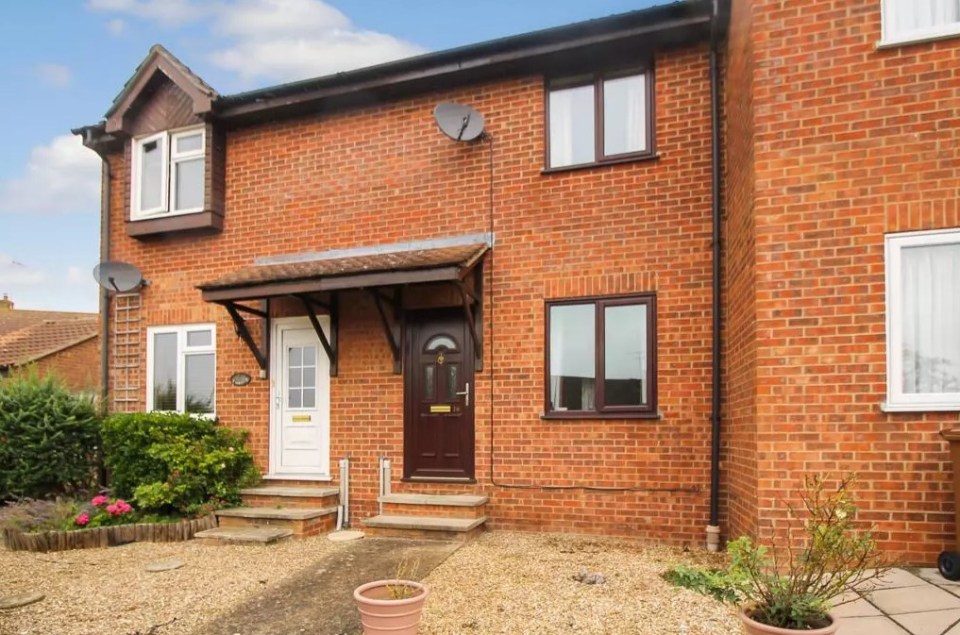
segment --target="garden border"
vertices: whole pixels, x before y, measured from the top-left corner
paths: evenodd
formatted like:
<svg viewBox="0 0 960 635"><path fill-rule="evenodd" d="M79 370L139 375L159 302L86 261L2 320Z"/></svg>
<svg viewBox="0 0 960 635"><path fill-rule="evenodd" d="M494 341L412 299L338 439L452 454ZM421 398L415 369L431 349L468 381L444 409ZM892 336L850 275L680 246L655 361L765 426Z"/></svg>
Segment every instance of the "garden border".
<svg viewBox="0 0 960 635"><path fill-rule="evenodd" d="M5 528L2 533L6 549L12 551L21 551L44 552L107 547L136 542L178 542L192 539L197 532L217 527L216 516L212 514L202 518L185 520L173 523L133 523L122 525L63 531L46 531L29 533L13 528Z"/></svg>

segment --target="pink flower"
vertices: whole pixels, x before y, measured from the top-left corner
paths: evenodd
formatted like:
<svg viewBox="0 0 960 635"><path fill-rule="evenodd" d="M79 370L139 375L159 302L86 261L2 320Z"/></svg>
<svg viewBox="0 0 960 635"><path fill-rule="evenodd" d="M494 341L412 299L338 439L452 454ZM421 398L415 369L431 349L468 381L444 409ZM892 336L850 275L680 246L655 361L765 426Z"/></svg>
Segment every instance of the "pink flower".
<svg viewBox="0 0 960 635"><path fill-rule="evenodd" d="M103 495L98 495L91 500L91 504L95 506L100 507L108 504L109 500L107 496Z"/></svg>
<svg viewBox="0 0 960 635"><path fill-rule="evenodd" d="M82 527L87 525L90 520L88 513L80 513L75 519L75 524Z"/></svg>
<svg viewBox="0 0 960 635"><path fill-rule="evenodd" d="M133 510L129 504L122 500L117 500L116 502L107 506L106 511L113 516L120 516Z"/></svg>

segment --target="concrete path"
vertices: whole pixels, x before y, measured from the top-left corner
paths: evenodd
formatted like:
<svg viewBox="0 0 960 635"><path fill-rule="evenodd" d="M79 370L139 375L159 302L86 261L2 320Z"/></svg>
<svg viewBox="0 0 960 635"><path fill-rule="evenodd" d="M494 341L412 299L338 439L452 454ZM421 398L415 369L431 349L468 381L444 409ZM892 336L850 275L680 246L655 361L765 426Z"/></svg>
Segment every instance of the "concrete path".
<svg viewBox="0 0 960 635"><path fill-rule="evenodd" d="M313 635L356 635L362 632L353 596L353 590L362 583L395 577L398 565L403 562L409 566L419 563L416 573L403 576L417 580L422 579L459 547L460 543L379 538L366 538L344 544L344 549L336 551L319 563L285 581L278 587L249 600L246 605L218 619L193 635L298 635L302 633Z"/></svg>
<svg viewBox="0 0 960 635"><path fill-rule="evenodd" d="M858 594L851 595L854 601L838 606L833 612L840 620L838 635L960 635L960 582L950 582L941 577L936 569L926 568L912 571L894 569L880 582L867 582Z"/></svg>

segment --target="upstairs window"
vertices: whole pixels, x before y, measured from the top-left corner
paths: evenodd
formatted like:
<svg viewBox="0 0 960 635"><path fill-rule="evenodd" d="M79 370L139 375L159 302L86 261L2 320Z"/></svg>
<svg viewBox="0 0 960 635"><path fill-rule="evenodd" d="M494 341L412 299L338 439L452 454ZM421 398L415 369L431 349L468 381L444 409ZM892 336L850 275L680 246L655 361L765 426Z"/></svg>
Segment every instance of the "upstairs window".
<svg viewBox="0 0 960 635"><path fill-rule="evenodd" d="M215 326L210 323L182 326L148 328L147 364L147 411L168 411L201 415L212 415L215 411Z"/></svg>
<svg viewBox="0 0 960 635"><path fill-rule="evenodd" d="M568 300L547 302L547 355L546 416L583 418L594 416L635 416L656 414L656 374L655 297L651 294L626 297Z"/></svg>
<svg viewBox="0 0 960 635"><path fill-rule="evenodd" d="M917 411L960 410L960 229L892 234L886 237L887 351L887 402L884 408L889 411Z"/></svg>
<svg viewBox="0 0 960 635"><path fill-rule="evenodd" d="M182 214L202 211L204 203L205 145L205 130L201 127L174 132L164 132L136 139L133 143L132 198L132 219L172 214Z"/></svg>
<svg viewBox="0 0 960 635"><path fill-rule="evenodd" d="M883 44L891 44L942 37L960 34L960 0L882 0L883 12Z"/></svg>
<svg viewBox="0 0 960 635"><path fill-rule="evenodd" d="M613 74L593 75L550 82L547 105L548 138L547 142L548 168L556 168L594 164L652 154L653 121L651 92L652 73L646 70Z"/></svg>

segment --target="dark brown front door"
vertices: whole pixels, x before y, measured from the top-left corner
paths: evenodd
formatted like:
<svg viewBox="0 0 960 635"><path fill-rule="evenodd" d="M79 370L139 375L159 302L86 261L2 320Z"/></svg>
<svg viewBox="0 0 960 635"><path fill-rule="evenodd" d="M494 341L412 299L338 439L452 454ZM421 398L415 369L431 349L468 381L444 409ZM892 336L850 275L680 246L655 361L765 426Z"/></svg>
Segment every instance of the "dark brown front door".
<svg viewBox="0 0 960 635"><path fill-rule="evenodd" d="M404 365L405 397L405 444L404 477L410 479L472 479L474 475L474 353L471 339L462 312L414 312L408 315Z"/></svg>

